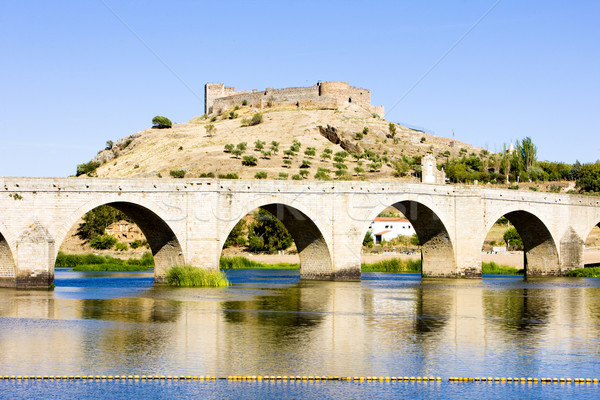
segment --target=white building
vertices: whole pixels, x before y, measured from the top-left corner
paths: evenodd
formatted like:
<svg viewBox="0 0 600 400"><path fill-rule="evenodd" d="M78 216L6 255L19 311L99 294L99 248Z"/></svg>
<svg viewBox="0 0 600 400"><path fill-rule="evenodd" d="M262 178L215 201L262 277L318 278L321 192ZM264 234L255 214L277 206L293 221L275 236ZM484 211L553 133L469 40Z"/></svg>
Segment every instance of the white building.
<svg viewBox="0 0 600 400"><path fill-rule="evenodd" d="M379 244L382 240L389 241L399 236L411 236L416 233L408 219L391 217L376 217L369 227L369 231L373 237L376 244Z"/></svg>

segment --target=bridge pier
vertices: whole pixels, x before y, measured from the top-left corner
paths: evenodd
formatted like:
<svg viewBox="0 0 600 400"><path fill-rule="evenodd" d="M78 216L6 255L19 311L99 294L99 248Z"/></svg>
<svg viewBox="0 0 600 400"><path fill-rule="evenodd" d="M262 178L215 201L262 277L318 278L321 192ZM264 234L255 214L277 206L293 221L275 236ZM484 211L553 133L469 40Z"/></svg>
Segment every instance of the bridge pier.
<svg viewBox="0 0 600 400"><path fill-rule="evenodd" d="M38 221L34 221L24 233L17 239L16 250L16 265L17 269L16 280L16 288L36 288L47 289L53 284L54 280L55 242L54 239L42 225Z"/></svg>

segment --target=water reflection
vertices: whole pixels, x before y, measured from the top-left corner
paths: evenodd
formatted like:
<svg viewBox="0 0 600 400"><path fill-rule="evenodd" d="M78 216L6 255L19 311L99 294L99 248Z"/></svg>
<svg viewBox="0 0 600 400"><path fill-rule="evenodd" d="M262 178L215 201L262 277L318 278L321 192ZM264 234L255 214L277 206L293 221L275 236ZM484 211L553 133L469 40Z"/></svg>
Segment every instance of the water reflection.
<svg viewBox="0 0 600 400"><path fill-rule="evenodd" d="M154 285L152 274L76 274L69 271L57 271L57 289L53 292L0 289L0 368L11 373L135 373L219 375L239 374L364 375L515 375L597 375L600 371L600 281L592 279L545 279L421 280L417 275L365 274L362 282L300 282L297 271L228 271L234 286L222 289L175 289Z"/></svg>

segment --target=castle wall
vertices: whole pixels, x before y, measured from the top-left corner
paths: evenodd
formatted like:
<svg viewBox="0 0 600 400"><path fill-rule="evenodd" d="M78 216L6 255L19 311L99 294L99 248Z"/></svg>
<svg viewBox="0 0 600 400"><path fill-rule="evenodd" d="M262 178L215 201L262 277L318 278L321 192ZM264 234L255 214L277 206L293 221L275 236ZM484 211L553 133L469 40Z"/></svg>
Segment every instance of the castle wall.
<svg viewBox="0 0 600 400"><path fill-rule="evenodd" d="M236 91L234 87L226 87L222 84L207 84L205 88L205 114L219 113L236 106L241 106L245 100L248 105L257 108L263 108L272 103L296 105L303 107L314 107L337 108L349 103L354 103L366 109L383 117L384 113L383 106L377 107L371 105L371 95L370 90L351 86L346 82L320 82L316 85L309 87L294 87L278 89L268 88L263 91Z"/></svg>

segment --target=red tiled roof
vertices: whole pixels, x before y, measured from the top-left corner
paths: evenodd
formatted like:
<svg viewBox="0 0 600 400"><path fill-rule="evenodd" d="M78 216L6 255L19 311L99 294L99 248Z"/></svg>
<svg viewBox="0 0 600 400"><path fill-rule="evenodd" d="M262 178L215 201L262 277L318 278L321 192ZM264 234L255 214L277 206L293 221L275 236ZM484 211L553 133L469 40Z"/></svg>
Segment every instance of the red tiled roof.
<svg viewBox="0 0 600 400"><path fill-rule="evenodd" d="M391 230L387 230L377 233L374 234L376 235L381 235L391 232Z"/></svg>

